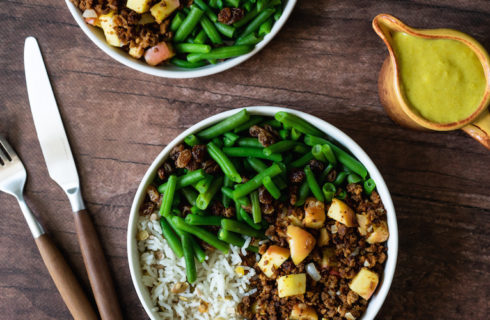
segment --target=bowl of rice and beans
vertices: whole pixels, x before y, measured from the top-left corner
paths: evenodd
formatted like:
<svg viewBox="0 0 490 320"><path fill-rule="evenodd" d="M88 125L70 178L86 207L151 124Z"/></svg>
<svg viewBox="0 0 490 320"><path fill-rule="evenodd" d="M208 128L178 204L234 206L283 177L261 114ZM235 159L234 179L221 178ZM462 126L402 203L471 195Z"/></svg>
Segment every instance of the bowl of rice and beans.
<svg viewBox="0 0 490 320"><path fill-rule="evenodd" d="M278 107L250 107L222 113L201 121L181 134L164 149L150 167L139 187L132 207L128 230L128 253L132 279L140 299L151 319L246 319L250 320L271 319L310 320L325 319L374 319L387 294L394 274L398 244L396 217L391 197L380 173L363 150L345 134L323 120L302 112Z"/></svg>

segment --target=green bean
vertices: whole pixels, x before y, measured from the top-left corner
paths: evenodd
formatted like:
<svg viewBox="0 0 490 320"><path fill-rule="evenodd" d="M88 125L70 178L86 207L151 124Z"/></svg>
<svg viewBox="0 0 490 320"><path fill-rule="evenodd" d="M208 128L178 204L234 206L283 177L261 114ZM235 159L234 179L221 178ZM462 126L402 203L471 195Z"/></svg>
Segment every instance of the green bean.
<svg viewBox="0 0 490 320"><path fill-rule="evenodd" d="M190 188L186 187L187 188L182 188L181 191L188 202L191 206L195 206L196 204L196 200L198 196L197 192L196 192Z"/></svg>
<svg viewBox="0 0 490 320"><path fill-rule="evenodd" d="M214 22L215 22L219 19L218 18L215 12L202 0L194 0L194 2L199 8L203 10L210 19Z"/></svg>
<svg viewBox="0 0 490 320"><path fill-rule="evenodd" d="M282 128L282 123L279 121L275 119L271 119L271 120L266 121L261 125L269 125L274 128L278 129Z"/></svg>
<svg viewBox="0 0 490 320"><path fill-rule="evenodd" d="M205 17L201 17L200 23L207 36L213 44L221 44L224 42L223 41L215 26L208 18L204 16Z"/></svg>
<svg viewBox="0 0 490 320"><path fill-rule="evenodd" d="M299 140L302 134L302 133L297 130L294 128L292 128L291 131L291 138L294 142L295 141Z"/></svg>
<svg viewBox="0 0 490 320"><path fill-rule="evenodd" d="M314 157L311 151L310 151L300 158L294 161L289 165L294 168L299 168L304 166L310 161L314 159Z"/></svg>
<svg viewBox="0 0 490 320"><path fill-rule="evenodd" d="M238 39L242 38L252 33L253 33L259 29L261 24L263 23L273 15L275 11L275 9L271 8L270 9L262 10L264 11L260 12L254 20L250 22L240 35Z"/></svg>
<svg viewBox="0 0 490 320"><path fill-rule="evenodd" d="M178 228L193 235L209 244L219 250L226 254L229 250L229 245L224 242L220 240L213 234L208 231L196 226L192 226L186 223L183 218L176 216L175 215L172 219L176 226Z"/></svg>
<svg viewBox="0 0 490 320"><path fill-rule="evenodd" d="M191 235L191 240L194 251L199 262L204 262L206 258L206 254L205 253L195 239ZM182 238L186 232L181 230L180 229L176 227L172 220L172 216L164 218L170 226L177 235L178 237Z"/></svg>
<svg viewBox="0 0 490 320"><path fill-rule="evenodd" d="M222 217L216 216L205 216L190 214L188 214L185 218L185 222L191 225L214 226L220 226L221 224Z"/></svg>
<svg viewBox="0 0 490 320"><path fill-rule="evenodd" d="M307 181L306 181L299 187L298 197L295 204L296 207L302 206L305 202L310 192L310 189Z"/></svg>
<svg viewBox="0 0 490 320"><path fill-rule="evenodd" d="M333 170L334 166L333 165L329 163L327 167L324 170L320 176L320 181L325 181L329 173Z"/></svg>
<svg viewBox="0 0 490 320"><path fill-rule="evenodd" d="M316 199L323 202L324 201L324 197L321 189L309 165L307 165L304 170L308 184L309 187Z"/></svg>
<svg viewBox="0 0 490 320"><path fill-rule="evenodd" d="M312 153L316 160L318 160L322 162L327 162L327 160L323 152L322 151L322 145L314 145L311 150Z"/></svg>
<svg viewBox="0 0 490 320"><path fill-rule="evenodd" d="M339 186L344 183L345 179L346 179L348 174L346 172L342 171L339 173L338 173L336 178L333 182L334 185Z"/></svg>
<svg viewBox="0 0 490 320"><path fill-rule="evenodd" d="M237 145L241 147L262 148L264 148L262 144L259 142L257 138L247 137L243 137L245 138L241 138L237 141Z"/></svg>
<svg viewBox="0 0 490 320"><path fill-rule="evenodd" d="M202 29L197 35L194 39L194 43L199 44L205 44L208 39L206 32Z"/></svg>
<svg viewBox="0 0 490 320"><path fill-rule="evenodd" d="M337 164L337 160L333 151L330 145L326 144L321 147L321 149L323 154L328 162L335 166Z"/></svg>
<svg viewBox="0 0 490 320"><path fill-rule="evenodd" d="M318 136L323 136L324 133L306 121L299 117L295 115L282 111L275 113L275 119L276 119L285 125L289 127L294 128L302 133L307 134Z"/></svg>
<svg viewBox="0 0 490 320"><path fill-rule="evenodd" d="M252 10L247 13L244 17L233 24L234 27L239 28L240 28L244 26L250 21L254 19L259 13L259 12L255 6Z"/></svg>
<svg viewBox="0 0 490 320"><path fill-rule="evenodd" d="M225 175L226 175L234 182L239 183L243 180L234 165L227 156L225 152L223 152L225 148L222 150L217 147L214 143L210 142L207 146L207 150L209 154L220 167Z"/></svg>
<svg viewBox="0 0 490 320"><path fill-rule="evenodd" d="M293 154L291 153L286 153L286 154L283 159L283 163L288 166L289 166L289 165L293 160ZM293 152L294 150L294 149L297 147L293 148Z"/></svg>
<svg viewBox="0 0 490 320"><path fill-rule="evenodd" d="M253 191L259 188L262 184L262 179L267 176L269 176L272 178L278 175L283 171L286 170L284 164L280 163L274 163L270 167L259 173L254 177L245 183L237 186L233 193L234 199L236 199L247 195Z"/></svg>
<svg viewBox="0 0 490 320"><path fill-rule="evenodd" d="M242 7L248 12L252 9L252 4L253 6L252 2L245 2Z"/></svg>
<svg viewBox="0 0 490 320"><path fill-rule="evenodd" d="M250 115L246 109L242 109L242 110L212 126L198 133L197 136L202 139L206 140L210 140L232 130L236 127L241 126L239 125L246 123L250 119Z"/></svg>
<svg viewBox="0 0 490 320"><path fill-rule="evenodd" d="M224 133L224 144L226 147L230 147L234 145L236 141L240 138L237 134L229 132L225 132L227 133Z"/></svg>
<svg viewBox="0 0 490 320"><path fill-rule="evenodd" d="M249 45L235 45L229 46L221 47L213 49L208 53L192 53L187 56L187 60L190 62L196 62L201 60L218 59L224 59L231 58L243 55L248 53L253 50L254 47Z"/></svg>
<svg viewBox="0 0 490 320"><path fill-rule="evenodd" d="M287 129L282 129L279 131L279 135L281 139L286 140L287 140L290 134L289 130Z"/></svg>
<svg viewBox="0 0 490 320"><path fill-rule="evenodd" d="M333 184L328 182L323 185L322 190L326 202L331 202L336 192L336 186Z"/></svg>
<svg viewBox="0 0 490 320"><path fill-rule="evenodd" d="M258 0L256 1L257 5L257 9L259 12L262 11L268 2L268 0Z"/></svg>
<svg viewBox="0 0 490 320"><path fill-rule="evenodd" d="M174 45L175 48L177 52L182 53L207 53L211 51L211 46L206 44L186 43L179 43Z"/></svg>
<svg viewBox="0 0 490 320"><path fill-rule="evenodd" d="M223 178L224 177L220 176L213 180L213 181L211 185L206 192L199 194L198 198L196 200L196 205L199 209L204 210L208 207L211 202L211 201L217 192L221 187L223 183Z"/></svg>
<svg viewBox="0 0 490 320"><path fill-rule="evenodd" d="M347 194L345 190L341 190L336 196L336 198L341 199L339 200L344 200L346 198Z"/></svg>
<svg viewBox="0 0 490 320"><path fill-rule="evenodd" d="M283 140L269 146L263 149L263 153L267 156L269 156L273 154L281 153L292 149L299 143L291 140Z"/></svg>
<svg viewBox="0 0 490 320"><path fill-rule="evenodd" d="M371 195L372 191L376 188L376 185L373 179L370 178L364 182L364 190L367 195Z"/></svg>
<svg viewBox="0 0 490 320"><path fill-rule="evenodd" d="M225 208L226 208L230 207L230 203L232 199L232 198L228 196L224 193L222 191L222 203ZM229 188L233 186L233 182L229 177L225 175L224 177L223 188ZM230 189L231 194L232 194L232 190Z"/></svg>
<svg viewBox="0 0 490 320"><path fill-rule="evenodd" d="M262 214L259 199L259 194L257 190L250 194L250 196L252 207L252 213L253 221L254 223L259 224L262 220Z"/></svg>
<svg viewBox="0 0 490 320"><path fill-rule="evenodd" d="M262 38L264 37L256 37L258 36L254 33L251 33L248 35L238 39L235 43L235 45L255 45L264 39Z"/></svg>
<svg viewBox="0 0 490 320"><path fill-rule="evenodd" d="M243 247L245 243L245 239L241 236L237 234L227 230L223 228L221 228L218 233L218 238L221 240L231 244L238 247Z"/></svg>
<svg viewBox="0 0 490 320"><path fill-rule="evenodd" d="M264 150L259 148L243 147L231 147L229 148L225 147L224 149L223 147L223 152L228 155L234 157L249 157L260 158L277 162L282 160L282 156L281 154L277 154L265 155L263 151Z"/></svg>
<svg viewBox="0 0 490 320"><path fill-rule="evenodd" d="M347 180L348 184L357 183L361 182L362 179L358 175L354 173L350 173L349 175L348 173Z"/></svg>
<svg viewBox="0 0 490 320"><path fill-rule="evenodd" d="M213 176L211 175L205 175L207 176L203 179L193 184L194 188L200 193L203 193L207 191L211 185L213 181Z"/></svg>
<svg viewBox="0 0 490 320"><path fill-rule="evenodd" d="M239 213L243 221L244 221L251 227L256 230L260 230L262 228L261 225L254 223L253 218L242 208L240 208Z"/></svg>
<svg viewBox="0 0 490 320"><path fill-rule="evenodd" d="M241 217L240 210L242 209L241 204L237 201L235 201L235 209L236 217L237 221L243 221L243 218Z"/></svg>
<svg viewBox="0 0 490 320"><path fill-rule="evenodd" d="M217 5L220 10L224 8L224 4L223 0L217 0Z"/></svg>
<svg viewBox="0 0 490 320"><path fill-rule="evenodd" d="M258 238L262 238L264 237L263 233L243 223L230 219L223 219L222 222L222 228L227 230L252 237Z"/></svg>
<svg viewBox="0 0 490 320"><path fill-rule="evenodd" d="M191 33L195 27L199 22L204 12L196 6L192 4L190 12L181 24L178 29L175 33L174 38L174 42L181 42L185 40Z"/></svg>
<svg viewBox="0 0 490 320"><path fill-rule="evenodd" d="M196 206L192 206L191 209L190 208L192 214L203 215L207 214L206 213L205 211L200 209Z"/></svg>
<svg viewBox="0 0 490 320"><path fill-rule="evenodd" d="M217 0L209 0L209 6L215 9L218 9Z"/></svg>
<svg viewBox="0 0 490 320"><path fill-rule="evenodd" d="M233 7L238 8L240 1L241 0L225 0L225 3L230 6Z"/></svg>
<svg viewBox="0 0 490 320"><path fill-rule="evenodd" d="M215 22L215 26L218 31L223 35L228 38L233 38L235 34L236 30L236 28L230 25L227 25L219 22Z"/></svg>
<svg viewBox="0 0 490 320"><path fill-rule="evenodd" d="M184 175L177 178L177 182L176 187L177 190L187 186L189 186L206 177L206 175L203 169L197 169L199 170L191 171L189 172ZM167 182L158 187L158 191L163 194L165 191L167 184Z"/></svg>
<svg viewBox="0 0 490 320"><path fill-rule="evenodd" d="M184 20L185 18L185 14L179 11L180 12L177 12L171 22L170 26L170 30L173 32L177 31L180 26Z"/></svg>
<svg viewBox="0 0 490 320"><path fill-rule="evenodd" d="M170 226L167 221L164 217L160 217L160 223L163 237L166 239L169 246L178 258L181 258L183 255L183 250L181 242Z"/></svg>
<svg viewBox="0 0 490 320"><path fill-rule="evenodd" d="M267 191L268 191L275 200L279 199L281 195L281 193L278 187L277 187L269 176L267 176L263 178L262 182Z"/></svg>
<svg viewBox="0 0 490 320"><path fill-rule="evenodd" d="M171 214L172 207L172 203L174 198L176 187L177 181L177 177L174 175L170 175L167 182L167 186L164 193L161 206L160 209L160 214L165 217Z"/></svg>
<svg viewBox="0 0 490 320"><path fill-rule="evenodd" d="M191 236L187 234L185 234L182 238L183 252L185 260L187 281L192 284L196 281L197 276L196 267L195 263L194 256L195 253L192 245Z"/></svg>
<svg viewBox="0 0 490 320"><path fill-rule="evenodd" d="M251 116L248 121L236 127L233 131L234 133L238 133L247 130L249 130L250 127L259 123L262 121L263 121L263 117L259 116Z"/></svg>
<svg viewBox="0 0 490 320"><path fill-rule="evenodd" d="M213 142L218 148L222 148L224 145L224 144L221 138L217 137L214 138L210 141Z"/></svg>
<svg viewBox="0 0 490 320"><path fill-rule="evenodd" d="M359 175L362 179L366 179L367 175L367 171L363 164L350 155L346 152L329 141L325 139L310 135L307 135L304 140L306 145L312 146L316 144L328 144L333 150L335 154L338 161L351 170Z"/></svg>
<svg viewBox="0 0 490 320"><path fill-rule="evenodd" d="M188 136L184 139L184 142L191 147L192 147L196 145L200 144L200 142L198 138L193 134L192 134Z"/></svg>
<svg viewBox="0 0 490 320"><path fill-rule="evenodd" d="M256 158L248 157L247 160L248 162L255 171L259 173L267 169L267 165L263 162L260 160ZM280 190L286 189L288 187L287 184L284 178L280 176L276 176L273 180Z"/></svg>
<svg viewBox="0 0 490 320"><path fill-rule="evenodd" d="M250 201L245 197L237 198L239 199L234 199L233 194L233 190L227 187L222 187L221 190L223 194L232 199L239 204L242 205L246 207L250 205Z"/></svg>
<svg viewBox="0 0 490 320"><path fill-rule="evenodd" d="M184 60L177 58L173 57L175 58L170 59L170 63L178 67L182 68L186 68L190 69L197 68L204 66L207 64L205 61L200 61L195 63L191 63L186 60Z"/></svg>
<svg viewBox="0 0 490 320"><path fill-rule="evenodd" d="M296 142L298 143L294 146L293 151L297 153L304 154L305 154L310 151L310 149L309 147L302 143Z"/></svg>
<svg viewBox="0 0 490 320"><path fill-rule="evenodd" d="M273 17L270 18L260 25L258 33L259 36L264 36L270 33L271 32L274 21Z"/></svg>
<svg viewBox="0 0 490 320"><path fill-rule="evenodd" d="M274 19L275 21L279 20L282 15L282 9L280 6L276 11L274 15Z"/></svg>

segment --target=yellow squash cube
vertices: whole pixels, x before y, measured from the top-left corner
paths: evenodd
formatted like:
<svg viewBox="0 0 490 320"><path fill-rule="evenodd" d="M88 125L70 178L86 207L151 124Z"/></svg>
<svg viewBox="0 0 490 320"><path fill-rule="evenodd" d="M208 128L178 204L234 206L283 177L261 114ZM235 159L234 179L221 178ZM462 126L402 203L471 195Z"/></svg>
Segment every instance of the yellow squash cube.
<svg viewBox="0 0 490 320"><path fill-rule="evenodd" d="M100 24L103 30L108 44L117 47L121 47L123 44L116 33L114 21L114 12L109 12L108 14L102 15L99 18Z"/></svg>
<svg viewBox="0 0 490 320"><path fill-rule="evenodd" d="M134 11L138 13L143 13L148 11L150 7L151 0L128 0L126 6Z"/></svg>
<svg viewBox="0 0 490 320"><path fill-rule="evenodd" d="M386 221L381 221L380 224L376 225L373 226L373 231L366 240L370 244L383 242L388 240L389 236L388 226L387 225Z"/></svg>
<svg viewBox="0 0 490 320"><path fill-rule="evenodd" d="M289 258L290 254L289 249L280 247L276 245L271 245L267 250L261 258L258 264L259 268L263 271L266 276L270 278L272 277L274 273L273 268L277 269Z"/></svg>
<svg viewBox="0 0 490 320"><path fill-rule="evenodd" d="M305 272L300 274L293 274L280 277L277 279L278 295L281 298L291 296L304 294L306 291L306 276Z"/></svg>
<svg viewBox="0 0 490 320"><path fill-rule="evenodd" d="M318 316L314 308L311 307L301 303L302 304L296 304L292 309L289 320L318 320Z"/></svg>
<svg viewBox="0 0 490 320"><path fill-rule="evenodd" d="M376 273L366 268L362 268L358 274L354 277L349 285L350 289L355 292L360 296L367 300L369 300L372 295L376 289L379 282L379 278Z"/></svg>
<svg viewBox="0 0 490 320"><path fill-rule="evenodd" d="M168 17L178 8L179 8L180 4L179 0L163 0L151 7L150 11L157 23L160 23Z"/></svg>
<svg viewBox="0 0 490 320"><path fill-rule="evenodd" d="M336 198L334 198L328 210L327 216L331 218L341 223L342 223L348 227L352 227L356 226L356 219L354 211L344 202Z"/></svg>

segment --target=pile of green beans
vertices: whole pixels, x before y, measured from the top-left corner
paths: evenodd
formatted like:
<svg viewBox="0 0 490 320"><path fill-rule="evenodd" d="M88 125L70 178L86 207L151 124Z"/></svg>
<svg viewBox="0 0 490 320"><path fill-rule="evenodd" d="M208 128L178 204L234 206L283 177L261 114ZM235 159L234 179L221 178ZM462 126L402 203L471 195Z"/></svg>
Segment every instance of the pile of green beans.
<svg viewBox="0 0 490 320"><path fill-rule="evenodd" d="M261 205L259 191L262 186L277 202L289 203L287 174L293 170L303 170L306 178L298 189L295 206L303 206L307 198L311 196L322 202L330 203L333 198L344 199L346 195L346 186L353 183L361 185L366 195L370 195L376 186L373 180L369 178L366 168L355 158L329 140L320 130L296 115L284 112L278 112L273 119L250 114L245 108L233 115L201 131L186 137L183 142L190 148L198 144L205 145L210 158L214 160L220 168L219 172L211 175L200 169L189 171L183 169L159 182L158 191L163 195L160 209L162 234L177 257L184 258L187 268L187 278L190 283L196 281L196 270L195 259L202 263L206 258L205 252L198 243L198 239L227 254L230 246L243 246L248 236L257 240L266 238L265 231L268 227L267 218ZM256 137L250 137L249 128L254 125L264 126L271 125L279 134L272 145L264 147ZM234 210L235 216L221 216L211 214L212 202L220 202L224 208ZM314 166L313 160L321 161L324 168L322 172L318 171L318 163ZM190 212L185 215L180 211L185 206L190 207ZM258 248L252 245L246 249L252 252L257 252Z"/></svg>
<svg viewBox="0 0 490 320"><path fill-rule="evenodd" d="M176 56L169 61L180 68L198 68L210 64L215 64L219 60L231 58L246 54L253 50L256 44L260 42L271 31L274 24L281 16L284 4L284 0L194 0L191 6L176 11L170 19L170 29L174 34L173 39ZM243 17L231 24L225 24L219 21L218 16L221 10L227 8L239 8L243 10Z"/></svg>

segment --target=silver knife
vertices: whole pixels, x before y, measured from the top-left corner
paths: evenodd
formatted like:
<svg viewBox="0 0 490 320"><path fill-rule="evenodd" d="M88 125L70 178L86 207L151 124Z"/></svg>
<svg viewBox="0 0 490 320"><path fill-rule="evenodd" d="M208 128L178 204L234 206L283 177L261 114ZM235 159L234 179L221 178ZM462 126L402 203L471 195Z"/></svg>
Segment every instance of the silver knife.
<svg viewBox="0 0 490 320"><path fill-rule="evenodd" d="M100 315L103 320L114 320L123 319L113 284L112 276L109 270L102 248L90 216L85 207L80 188L79 178L73 157L54 95L38 44L35 38L29 37L25 40L24 56L25 72L28 95L36 131L50 176L64 191L68 197L74 214L76 230L84 261Z"/></svg>

